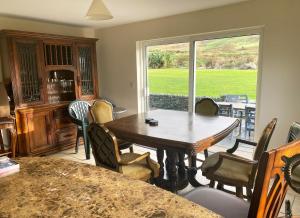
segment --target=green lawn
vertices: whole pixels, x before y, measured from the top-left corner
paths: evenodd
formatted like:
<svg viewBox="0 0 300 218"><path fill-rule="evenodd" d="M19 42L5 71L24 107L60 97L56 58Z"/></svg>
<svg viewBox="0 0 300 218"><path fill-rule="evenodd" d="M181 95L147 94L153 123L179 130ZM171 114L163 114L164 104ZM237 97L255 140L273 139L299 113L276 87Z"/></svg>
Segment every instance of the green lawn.
<svg viewBox="0 0 300 218"><path fill-rule="evenodd" d="M196 96L206 96L217 97L226 94L248 94L249 99L256 100L256 88L257 74L255 70L198 70L196 77ZM149 75L150 94L165 94L188 95L188 69L148 69Z"/></svg>

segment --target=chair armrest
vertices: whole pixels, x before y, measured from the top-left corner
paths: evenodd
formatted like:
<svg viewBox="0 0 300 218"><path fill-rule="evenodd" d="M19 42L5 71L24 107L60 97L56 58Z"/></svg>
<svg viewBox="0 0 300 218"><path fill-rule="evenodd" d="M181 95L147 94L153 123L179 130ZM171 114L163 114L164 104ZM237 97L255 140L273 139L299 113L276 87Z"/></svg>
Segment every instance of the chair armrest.
<svg viewBox="0 0 300 218"><path fill-rule="evenodd" d="M210 167L209 170L210 173L213 174L222 166L224 160L235 162L237 162L248 165L253 165L251 166L256 167L258 163L258 161L255 161L244 158L243 157L227 155L226 153L220 153L219 156L218 160L214 166Z"/></svg>
<svg viewBox="0 0 300 218"><path fill-rule="evenodd" d="M227 150L227 152L232 154L233 153L236 151L239 146L240 143L248 144L249 145L255 146L258 144L255 142L246 140L237 138L233 147Z"/></svg>
<svg viewBox="0 0 300 218"><path fill-rule="evenodd" d="M129 165L140 161L145 159L150 158L150 153L148 152L140 156L135 159L128 161L121 160L119 163L122 165Z"/></svg>
<svg viewBox="0 0 300 218"><path fill-rule="evenodd" d="M235 161L242 163L256 165L258 164L258 161L254 160L252 160L245 158L237 156L234 156L228 155L225 153L220 153L219 156L219 160L218 162L225 160L223 159Z"/></svg>

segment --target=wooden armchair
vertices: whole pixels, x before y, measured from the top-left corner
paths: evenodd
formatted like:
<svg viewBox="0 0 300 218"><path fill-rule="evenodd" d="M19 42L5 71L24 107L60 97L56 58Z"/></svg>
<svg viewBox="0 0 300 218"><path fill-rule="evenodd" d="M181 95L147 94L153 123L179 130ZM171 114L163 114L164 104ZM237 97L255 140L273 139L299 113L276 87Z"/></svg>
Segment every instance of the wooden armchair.
<svg viewBox="0 0 300 218"><path fill-rule="evenodd" d="M186 194L184 197L211 210L226 218L266 218L277 217L285 197L287 190L287 183L284 177L283 167L286 165L283 159L292 157L300 153L300 139L289 144L267 152L263 152L258 168L257 177L255 183L253 195L249 203L228 193L215 189L204 187L197 188Z"/></svg>
<svg viewBox="0 0 300 218"><path fill-rule="evenodd" d="M92 147L93 154L95 158L96 165L121 173L130 177L136 179L144 181L151 182L152 178L155 178L159 176L159 164L154 161L150 158L150 153L148 152L142 155L135 153L129 153L119 154L119 150L117 140L113 133L108 130L107 128L102 125L95 123L91 123L88 129L88 132Z"/></svg>
<svg viewBox="0 0 300 218"><path fill-rule="evenodd" d="M202 98L201 100L196 103L195 108L195 113L206 116L214 116L218 115L219 109L218 103L217 105L214 100L210 98Z"/></svg>
<svg viewBox="0 0 300 218"><path fill-rule="evenodd" d="M210 180L210 187L214 187L216 180L218 183L217 189L223 189L223 184L237 187L236 188L236 196L243 198L243 187L246 187L248 200L250 199L252 194L252 190L256 175L257 171L258 162L263 152L266 151L277 122L275 117L266 127L263 132L262 135L257 143L244 140L240 139L237 139L233 148L227 150L227 152L219 152L212 155L207 158L203 163L201 167L202 173L205 176ZM233 154L237 149L240 143L244 143L249 145L256 146L255 152L252 160L241 157Z"/></svg>
<svg viewBox="0 0 300 218"><path fill-rule="evenodd" d="M217 116L219 112L219 107L218 105L213 99L209 98L205 97L207 98L203 98L195 104L195 113L200 115L207 116ZM205 148L204 153L205 158L209 157L208 156L208 150L206 149ZM203 160L197 158L198 161L203 162Z"/></svg>
<svg viewBox="0 0 300 218"><path fill-rule="evenodd" d="M89 107L89 109L93 122L99 123L100 124L104 124L106 123L114 120L113 111L113 105L109 102L105 100L101 99L103 100L96 100L93 104L93 105ZM133 148L132 143L125 141L121 139L117 139L120 151L121 150L129 148L131 153L132 151L133 153Z"/></svg>

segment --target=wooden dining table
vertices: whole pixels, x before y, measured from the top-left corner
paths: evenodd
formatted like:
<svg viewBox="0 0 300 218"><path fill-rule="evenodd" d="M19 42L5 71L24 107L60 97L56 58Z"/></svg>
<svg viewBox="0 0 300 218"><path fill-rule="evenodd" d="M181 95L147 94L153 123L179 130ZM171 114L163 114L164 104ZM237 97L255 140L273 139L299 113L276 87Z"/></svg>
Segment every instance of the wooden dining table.
<svg viewBox="0 0 300 218"><path fill-rule="evenodd" d="M203 116L193 113L169 110L159 110L161 109L137 114L121 118L105 124L118 138L134 143L154 148L157 150L157 159L160 166L160 175L156 182L158 186L174 192L187 186L189 183L195 187L202 185L195 178L197 173L196 158L197 153L201 152L220 141L230 134L239 124L239 119L229 117L215 116ZM152 118L158 121L158 126L151 126L145 122L145 118ZM184 160L186 154L189 158L189 166L186 166ZM166 154L166 158L164 162L164 154Z"/></svg>

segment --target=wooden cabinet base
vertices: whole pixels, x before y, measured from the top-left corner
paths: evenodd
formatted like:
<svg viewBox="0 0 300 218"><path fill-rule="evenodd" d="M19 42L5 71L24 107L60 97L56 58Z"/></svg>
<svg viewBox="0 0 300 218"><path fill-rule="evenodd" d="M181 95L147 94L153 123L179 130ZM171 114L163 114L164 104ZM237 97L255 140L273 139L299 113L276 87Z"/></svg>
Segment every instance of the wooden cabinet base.
<svg viewBox="0 0 300 218"><path fill-rule="evenodd" d="M47 154L52 153L70 148L75 147L77 128L71 121L68 115L67 108L67 104L60 104L58 105L45 105L28 108L25 108L16 110L16 118L18 139L17 152L19 156L35 156Z"/></svg>

